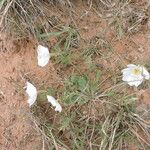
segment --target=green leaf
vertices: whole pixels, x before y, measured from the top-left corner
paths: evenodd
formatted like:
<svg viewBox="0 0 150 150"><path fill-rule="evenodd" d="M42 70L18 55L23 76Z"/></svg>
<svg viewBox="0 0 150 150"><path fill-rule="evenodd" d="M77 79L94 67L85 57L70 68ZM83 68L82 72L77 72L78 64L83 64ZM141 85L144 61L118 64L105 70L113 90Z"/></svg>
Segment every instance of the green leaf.
<svg viewBox="0 0 150 150"><path fill-rule="evenodd" d="M87 77L85 76L81 77L79 77L78 82L79 88L80 90L84 90L86 88L87 84Z"/></svg>
<svg viewBox="0 0 150 150"><path fill-rule="evenodd" d="M62 119L61 117L60 124L61 122L61 127L59 129L64 131L65 130L68 128L71 122L72 118L68 117L63 117Z"/></svg>

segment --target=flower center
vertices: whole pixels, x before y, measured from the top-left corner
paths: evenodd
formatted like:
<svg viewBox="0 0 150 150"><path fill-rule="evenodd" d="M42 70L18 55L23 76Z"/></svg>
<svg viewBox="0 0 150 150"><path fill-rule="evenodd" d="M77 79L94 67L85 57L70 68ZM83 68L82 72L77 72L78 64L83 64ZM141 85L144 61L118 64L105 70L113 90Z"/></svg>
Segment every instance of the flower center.
<svg viewBox="0 0 150 150"><path fill-rule="evenodd" d="M143 72L139 69L141 68L136 68L132 70L132 74L135 75L139 75Z"/></svg>

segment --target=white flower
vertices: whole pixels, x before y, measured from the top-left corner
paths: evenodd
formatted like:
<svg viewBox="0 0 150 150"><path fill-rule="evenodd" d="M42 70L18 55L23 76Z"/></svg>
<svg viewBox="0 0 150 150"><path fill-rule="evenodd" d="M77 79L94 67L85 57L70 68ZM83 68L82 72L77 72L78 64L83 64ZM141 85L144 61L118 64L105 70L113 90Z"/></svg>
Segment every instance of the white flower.
<svg viewBox="0 0 150 150"><path fill-rule="evenodd" d="M37 90L31 83L27 82L26 85L26 92L28 95L28 101L30 108L32 104L33 105L37 98Z"/></svg>
<svg viewBox="0 0 150 150"><path fill-rule="evenodd" d="M55 106L55 111L61 112L62 111L62 107L61 106L55 98L51 96L47 95L48 102L50 102L51 103L54 108Z"/></svg>
<svg viewBox="0 0 150 150"><path fill-rule="evenodd" d="M127 68L126 68L121 71L123 74L122 80L126 82L131 86L133 86L138 87L144 80L145 79L149 80L148 79L150 78L150 74L149 73L144 67L139 65L137 66L133 64L131 64L127 65Z"/></svg>
<svg viewBox="0 0 150 150"><path fill-rule="evenodd" d="M41 45L38 45L37 52L38 56L37 57L38 61L38 65L42 67L45 67L43 66L47 65L47 63L48 63L50 58L50 54L48 48Z"/></svg>

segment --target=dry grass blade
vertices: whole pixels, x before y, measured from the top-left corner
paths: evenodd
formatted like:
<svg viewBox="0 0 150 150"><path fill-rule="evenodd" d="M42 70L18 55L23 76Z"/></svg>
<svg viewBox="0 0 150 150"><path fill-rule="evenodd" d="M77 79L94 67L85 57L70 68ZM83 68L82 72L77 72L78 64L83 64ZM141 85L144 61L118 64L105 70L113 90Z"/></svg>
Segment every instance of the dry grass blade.
<svg viewBox="0 0 150 150"><path fill-rule="evenodd" d="M54 12L58 12L62 13L63 9L62 9L64 5L68 5L68 9L71 5L71 2L68 0L61 0L57 1L57 2L52 0L48 1L30 0L25 1L17 0L2 0L0 4L0 9L1 13L0 20L0 27L5 31L10 32L14 35L19 36L23 36L27 37L28 36L32 36L36 37L39 33L45 33L50 32L53 28L55 26L59 25L60 21L59 15L55 16L53 14ZM49 9L52 8L53 10Z"/></svg>
<svg viewBox="0 0 150 150"><path fill-rule="evenodd" d="M5 17L9 9L14 1L15 0L13 0L8 3L6 5L2 13L2 15L0 21L0 27L2 27L2 24ZM2 8L4 3L6 2L4 1L2 1L0 9L0 12Z"/></svg>
<svg viewBox="0 0 150 150"><path fill-rule="evenodd" d="M145 55L141 56L143 53L137 51L138 44L134 45L128 38L123 39L128 33L137 29L145 18L146 12L140 8L133 7L135 1L125 0L90 0L86 1L60 0L0 0L0 27L1 31L11 32L13 39L16 35L18 39L12 41L14 53L2 61L8 64L14 60L14 66L5 71L2 75L6 72L10 83L13 76L9 78L9 73L16 74L15 86L12 87L16 89L19 81L18 72L27 72L23 81L27 80L35 82L38 90L38 97L35 104L30 108L31 114L27 114L31 121L33 126L40 136L42 150L50 149L63 150L93 150L97 149L102 150L130 150L130 145L137 145L137 148L150 149L150 124L137 113L138 90L130 87L121 80L121 68L134 60L134 54L140 55L143 59ZM35 59L37 55L35 50L38 44L48 47L51 55L51 59L45 68L39 68L36 64ZM47 95L51 95L57 98L62 107L62 112L58 114L46 98ZM132 37L135 41L141 42L143 46L148 43L148 36L144 33L136 39L137 34ZM25 96L23 94L22 86L19 86L19 90L15 90L13 95L18 96L22 96L23 100L18 102L17 105L24 103ZM33 38L34 44L29 43L29 39L17 40L25 37ZM140 86L139 89L149 88L149 84ZM2 92L2 98L0 96L0 103L4 95ZM3 48L3 43L0 38L0 42ZM29 47L23 49L28 43ZM7 45L7 38L4 44ZM15 69L17 65L20 69Z"/></svg>

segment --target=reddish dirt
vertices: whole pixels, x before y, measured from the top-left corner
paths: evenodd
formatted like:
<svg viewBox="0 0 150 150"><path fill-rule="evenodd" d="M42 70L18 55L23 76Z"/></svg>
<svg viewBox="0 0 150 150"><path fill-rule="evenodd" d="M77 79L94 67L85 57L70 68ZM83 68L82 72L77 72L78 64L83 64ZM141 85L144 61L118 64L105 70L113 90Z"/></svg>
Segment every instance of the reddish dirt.
<svg viewBox="0 0 150 150"><path fill-rule="evenodd" d="M139 93L138 92L140 102L146 104L149 108L150 106L150 90L146 89L148 90L140 90Z"/></svg>
<svg viewBox="0 0 150 150"><path fill-rule="evenodd" d="M5 35L0 35L0 101L0 149L5 150L42 150L42 138L35 128L33 123L30 119L30 110L27 103L27 97L23 88L27 80L34 84L37 88L51 86L55 87L59 85L61 81L56 72L51 62L47 66L43 68L37 66L36 51L36 43L28 40L15 40ZM145 31L141 31L137 33L113 42L112 43L113 50L108 57L95 57L95 61L99 64L102 64L102 67L106 70L114 71L118 66L122 67L129 63L133 63L142 64L149 61L150 51L150 26L147 26L147 28ZM78 19L77 26L81 27L80 30L81 39L85 42L80 43L80 47L86 47L88 42L93 39L102 32L104 28L108 25L106 21L101 21L97 14L92 12L87 7L87 12L80 7L81 12L78 12ZM139 96L140 103L144 103L150 107L150 88L146 89L148 90L140 91ZM107 36L109 41L113 38L114 32L110 31ZM68 75L71 71L67 68L63 73L65 74L68 69ZM84 66L80 64L82 70L86 70ZM133 144L132 149L136 149ZM53 40L54 44L56 42L54 38Z"/></svg>
<svg viewBox="0 0 150 150"><path fill-rule="evenodd" d="M41 86L57 86L57 84L60 80L57 75L55 70L50 62L46 67L42 68L37 66L37 61L36 56L37 56L35 48L36 48L36 44L33 42L29 42L26 40L20 41L16 40L16 41L12 39L8 36L1 35L0 38L0 69L0 150L26 150L24 149L32 150L41 150L42 145L41 136L38 132L34 129L35 127L30 119L30 111L29 107L27 103L27 97L23 88L27 80L31 82L38 88Z"/></svg>

